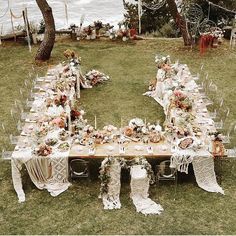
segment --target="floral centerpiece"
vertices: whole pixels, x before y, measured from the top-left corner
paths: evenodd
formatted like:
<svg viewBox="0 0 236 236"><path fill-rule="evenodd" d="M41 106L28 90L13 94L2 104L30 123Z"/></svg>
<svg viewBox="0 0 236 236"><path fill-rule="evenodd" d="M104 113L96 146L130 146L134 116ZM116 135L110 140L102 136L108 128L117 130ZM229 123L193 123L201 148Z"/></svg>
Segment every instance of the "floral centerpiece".
<svg viewBox="0 0 236 236"><path fill-rule="evenodd" d="M47 156L51 154L52 152L52 148L49 146L45 144L43 144L39 145L39 146L35 148L34 153L40 156Z"/></svg>
<svg viewBox="0 0 236 236"><path fill-rule="evenodd" d="M181 91L180 90L176 90L174 91L172 97L173 95L172 104L177 108L179 108L183 110L188 112L192 110L192 100L185 94Z"/></svg>
<svg viewBox="0 0 236 236"><path fill-rule="evenodd" d="M214 157L218 157L222 158L225 154L225 149L223 144L222 143L222 134L219 132L210 132L209 134L211 138L212 144L212 152Z"/></svg>
<svg viewBox="0 0 236 236"><path fill-rule="evenodd" d="M88 81L90 85L93 86L108 80L110 79L110 77L101 72L100 72L96 70L93 70L89 71L89 72L85 74L85 79L86 77L87 83Z"/></svg>
<svg viewBox="0 0 236 236"><path fill-rule="evenodd" d="M76 54L73 50L68 49L64 51L63 55L69 60L69 64L72 66L78 66L81 62L81 57L80 57L77 55Z"/></svg>

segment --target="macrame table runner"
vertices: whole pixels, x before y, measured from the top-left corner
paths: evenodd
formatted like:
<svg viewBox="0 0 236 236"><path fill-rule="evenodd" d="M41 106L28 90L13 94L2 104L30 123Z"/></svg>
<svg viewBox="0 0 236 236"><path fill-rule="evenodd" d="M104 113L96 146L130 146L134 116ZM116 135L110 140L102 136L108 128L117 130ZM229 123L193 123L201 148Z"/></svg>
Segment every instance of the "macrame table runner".
<svg viewBox="0 0 236 236"><path fill-rule="evenodd" d="M11 162L12 170L12 175L13 185L18 197L19 202L25 202L25 194L23 190L22 183L21 172L23 165L25 165L30 177L32 181L38 189L47 189L50 193L54 197L65 191L71 185L68 181L68 157L69 151L64 153L57 153L50 157L37 157L27 158L27 153L25 157L19 158L13 158ZM31 155L29 151L28 153L30 155Z"/></svg>
<svg viewBox="0 0 236 236"><path fill-rule="evenodd" d="M104 207L104 209L119 209L121 208L120 197L120 189L121 185L120 181L121 171L121 166L119 161L114 158L112 159L112 163L108 165L108 172L106 173L109 177L109 181L107 185L107 192L101 195ZM107 157L102 163L102 167L107 163L108 159Z"/></svg>
<svg viewBox="0 0 236 236"><path fill-rule="evenodd" d="M193 158L193 163L192 161L195 176L198 186L203 189L209 192L217 192L223 194L224 194L224 192L222 188L217 184L214 168L214 161L212 157L210 156L208 157L197 157Z"/></svg>
<svg viewBox="0 0 236 236"><path fill-rule="evenodd" d="M149 191L149 183L150 181L147 175L147 172L143 165L135 165L130 168L131 181L131 191L130 196L136 208L136 211L141 213L145 215L152 214L160 214L163 210L162 206L161 205L156 203L149 198L148 189Z"/></svg>

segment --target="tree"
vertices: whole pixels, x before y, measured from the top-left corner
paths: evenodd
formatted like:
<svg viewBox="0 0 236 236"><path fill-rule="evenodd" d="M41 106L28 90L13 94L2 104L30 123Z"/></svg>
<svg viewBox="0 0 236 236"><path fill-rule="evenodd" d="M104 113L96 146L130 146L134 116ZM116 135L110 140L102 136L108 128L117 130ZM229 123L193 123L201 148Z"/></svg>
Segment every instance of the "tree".
<svg viewBox="0 0 236 236"><path fill-rule="evenodd" d="M160 30L166 23L170 22L171 17L168 11L168 8L165 3L162 7L158 8L155 10L150 9L144 6L143 5L142 11L142 15L141 19L142 25L142 33L157 31L161 34ZM130 25L134 28L138 29L139 22L138 15L138 6L136 2L136 4L123 0L123 4L126 11L124 14L125 21L126 25ZM149 0L142 0L142 2L148 5L151 5ZM176 32L172 34L175 35ZM175 30L174 28L173 31ZM167 35L162 35L165 36Z"/></svg>
<svg viewBox="0 0 236 236"><path fill-rule="evenodd" d="M177 6L175 0L166 0L167 4L163 5L163 6L156 10L151 10L145 7L143 7L143 14L141 19L142 21L142 31L143 33L148 31L149 32L158 30L160 32L161 26L162 28L165 24L169 24L169 27L172 27L174 32L175 31L173 26L171 24L171 16L172 16L183 37L185 46L188 46L192 44L192 38L188 31L185 19L184 18L178 11ZM137 25L138 23L138 18L137 14L138 14L137 4L129 3L128 3L124 0L123 0L124 6L127 11L127 12L124 16L126 21L130 22L134 22L137 23L132 25ZM151 5L154 4L152 5L158 4L159 0L151 1ZM150 6L150 0L144 0L142 1L146 3ZM173 35L174 36L176 35L176 31Z"/></svg>
<svg viewBox="0 0 236 236"><path fill-rule="evenodd" d="M181 33L184 41L184 45L186 46L190 46L192 43L192 38L190 34L188 32L187 25L185 19L178 11L177 6L175 0L166 0L169 7L169 10L172 16L180 30Z"/></svg>
<svg viewBox="0 0 236 236"><path fill-rule="evenodd" d="M37 4L39 8L42 13L45 24L45 31L44 38L36 54L35 59L37 61L45 61L49 59L51 55L51 52L53 48L55 40L55 25L54 18L53 16L51 7L48 5L47 0L36 0Z"/></svg>

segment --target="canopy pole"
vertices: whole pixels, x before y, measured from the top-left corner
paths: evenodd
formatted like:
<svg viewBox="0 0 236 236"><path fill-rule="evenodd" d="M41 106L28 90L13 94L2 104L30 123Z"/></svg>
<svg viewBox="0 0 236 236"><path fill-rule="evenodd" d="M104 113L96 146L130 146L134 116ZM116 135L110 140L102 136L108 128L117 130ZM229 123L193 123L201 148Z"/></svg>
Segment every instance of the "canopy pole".
<svg viewBox="0 0 236 236"><path fill-rule="evenodd" d="M142 9L142 0L138 0L138 10L139 24L139 33L140 35L142 31L141 27L141 23Z"/></svg>
<svg viewBox="0 0 236 236"><path fill-rule="evenodd" d="M24 11L23 9L23 16L26 30L27 34L27 38L29 50L30 54L32 51L30 40L29 24L28 22L27 15L27 9L26 7Z"/></svg>
<svg viewBox="0 0 236 236"><path fill-rule="evenodd" d="M208 13L208 21L210 17L211 4L211 2L209 2Z"/></svg>
<svg viewBox="0 0 236 236"><path fill-rule="evenodd" d="M69 25L68 24L68 9L67 0L64 0L65 11L66 21L67 29Z"/></svg>
<svg viewBox="0 0 236 236"><path fill-rule="evenodd" d="M14 40L16 43L16 34L14 28L13 18L11 10L10 11L10 15L11 21L12 31L14 35Z"/></svg>
<svg viewBox="0 0 236 236"><path fill-rule="evenodd" d="M0 41L0 45L2 45L2 40L1 39L3 31L3 23L1 26Z"/></svg>

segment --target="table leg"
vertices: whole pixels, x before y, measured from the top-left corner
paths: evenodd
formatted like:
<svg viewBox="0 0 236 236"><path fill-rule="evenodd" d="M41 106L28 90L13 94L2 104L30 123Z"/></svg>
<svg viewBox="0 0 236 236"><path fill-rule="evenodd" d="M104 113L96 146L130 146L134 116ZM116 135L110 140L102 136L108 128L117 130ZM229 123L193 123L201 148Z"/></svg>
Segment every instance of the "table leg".
<svg viewBox="0 0 236 236"><path fill-rule="evenodd" d="M23 190L21 174L22 167L23 163L19 162L18 160L12 159L11 162L12 175L13 185L18 197L18 200L21 204L21 202L25 202L25 194Z"/></svg>

